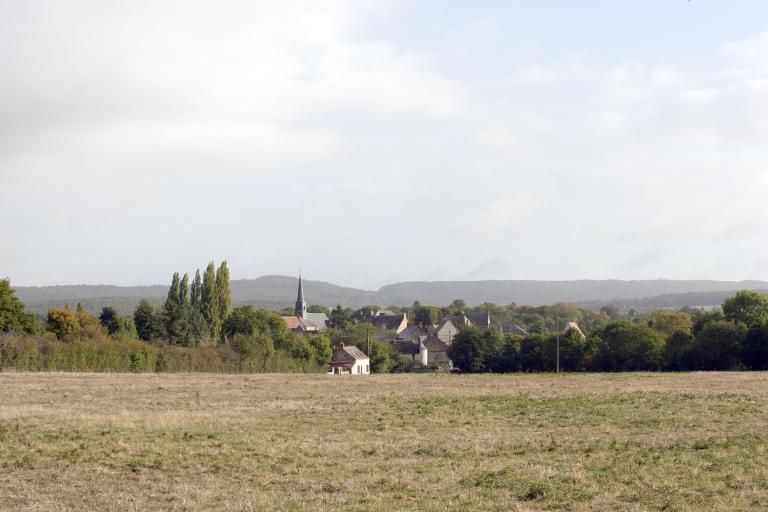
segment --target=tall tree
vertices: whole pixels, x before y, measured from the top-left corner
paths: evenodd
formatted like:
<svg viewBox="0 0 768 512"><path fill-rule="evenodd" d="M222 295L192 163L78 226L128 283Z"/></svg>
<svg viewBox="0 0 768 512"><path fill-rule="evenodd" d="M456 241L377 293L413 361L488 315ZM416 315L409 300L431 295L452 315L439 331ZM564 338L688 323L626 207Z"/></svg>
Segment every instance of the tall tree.
<svg viewBox="0 0 768 512"><path fill-rule="evenodd" d="M146 299L142 299L134 312L134 322L139 339L146 341L152 340L153 330L153 323L154 309L151 303Z"/></svg>
<svg viewBox="0 0 768 512"><path fill-rule="evenodd" d="M9 279L2 279L0 282L0 332L19 332L34 333L39 329L35 320L34 316L25 312L24 304L16 296Z"/></svg>
<svg viewBox="0 0 768 512"><path fill-rule="evenodd" d="M219 301L214 263L210 261L203 276L201 294L201 310L205 319L208 324L211 339L218 340L221 328L221 317L219 311Z"/></svg>
<svg viewBox="0 0 768 512"><path fill-rule="evenodd" d="M350 321L343 307L339 303L332 311L328 323L328 327L336 329L344 329L350 326Z"/></svg>
<svg viewBox="0 0 768 512"><path fill-rule="evenodd" d="M178 304L183 308L190 304L189 293L189 277L187 273L185 273L182 278L179 285L179 293Z"/></svg>
<svg viewBox="0 0 768 512"><path fill-rule="evenodd" d="M110 306L104 306L99 317L100 324L105 327L110 335L115 333L118 329L117 318L118 320L118 315L114 308Z"/></svg>
<svg viewBox="0 0 768 512"><path fill-rule="evenodd" d="M170 324L177 319L179 310L180 282L179 273L175 272L172 278L172 282L168 292L167 298L164 307Z"/></svg>
<svg viewBox="0 0 768 512"><path fill-rule="evenodd" d="M201 299L202 285L200 273L200 269L197 269L194 278L192 282L190 294L190 300L192 308L195 309L200 310L201 304Z"/></svg>
<svg viewBox="0 0 768 512"><path fill-rule="evenodd" d="M230 286L230 279L229 272L226 261L222 261L216 273L216 283L219 306L219 314L221 323L223 323L229 315L232 301Z"/></svg>

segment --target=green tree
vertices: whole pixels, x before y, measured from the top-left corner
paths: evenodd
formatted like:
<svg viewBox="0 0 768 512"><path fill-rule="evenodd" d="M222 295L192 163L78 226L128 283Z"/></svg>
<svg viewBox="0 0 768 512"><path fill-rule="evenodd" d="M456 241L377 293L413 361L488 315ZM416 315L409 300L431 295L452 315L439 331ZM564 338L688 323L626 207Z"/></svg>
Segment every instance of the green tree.
<svg viewBox="0 0 768 512"><path fill-rule="evenodd" d="M452 361L455 367L459 368L462 372L471 373L476 373L486 371L486 366L485 353L481 331L476 328L465 328L459 330L452 343L448 348L447 355Z"/></svg>
<svg viewBox="0 0 768 512"><path fill-rule="evenodd" d="M560 369L564 371L575 371L584 370L582 360L585 350L585 339L574 329L570 329L559 336L560 356ZM557 349L558 339L557 335L549 335L544 338L541 353L543 367L548 371L555 371L557 367Z"/></svg>
<svg viewBox="0 0 768 512"><path fill-rule="evenodd" d="M248 305L234 308L228 318L223 322L222 331L226 337L231 338L239 334L242 335L251 336L257 332L259 325L259 317L255 308L251 305Z"/></svg>
<svg viewBox="0 0 768 512"><path fill-rule="evenodd" d="M370 371L373 373L390 373L395 362L391 344L383 341L376 340L370 342L370 353L367 353L370 360ZM367 345L362 347L364 352L368 351Z"/></svg>
<svg viewBox="0 0 768 512"><path fill-rule="evenodd" d="M694 323L693 328L693 333L696 337L700 333L707 324L711 322L725 320L723 313L719 310L710 310L696 309L692 317Z"/></svg>
<svg viewBox="0 0 768 512"><path fill-rule="evenodd" d="M430 306L424 306L420 305L414 309L414 322L418 325L422 325L426 328L431 328L437 321L437 311L434 307Z"/></svg>
<svg viewBox="0 0 768 512"><path fill-rule="evenodd" d="M463 315L467 309L467 303L462 299L456 299L452 301L450 307L453 315Z"/></svg>
<svg viewBox="0 0 768 512"><path fill-rule="evenodd" d="M232 302L230 284L230 276L226 261L222 261L216 273L216 282L218 302L218 311L221 324L225 321L230 312Z"/></svg>
<svg viewBox="0 0 768 512"><path fill-rule="evenodd" d="M695 350L700 370L730 370L738 366L742 341L746 334L747 329L744 323L740 322L735 324L727 321L716 321L707 323L696 339L696 346Z"/></svg>
<svg viewBox="0 0 768 512"><path fill-rule="evenodd" d="M663 336L646 325L637 324L624 320L611 322L603 329L599 337L600 342L595 357L595 363L598 369L612 371L643 371L660 369L662 362L662 353L665 341Z"/></svg>
<svg viewBox="0 0 768 512"><path fill-rule="evenodd" d="M345 329L351 325L351 322L347 313L343 307L339 303L332 311L328 323L328 327L336 329Z"/></svg>
<svg viewBox="0 0 768 512"><path fill-rule="evenodd" d="M723 305L723 312L726 319L732 322L742 322L748 327L752 327L756 325L760 325L768 321L768 299L764 294L749 290L741 290L733 297L726 299Z"/></svg>
<svg viewBox="0 0 768 512"><path fill-rule="evenodd" d="M189 289L189 277L187 273L185 273L182 278L179 285L179 296L178 303L180 307L184 308L190 306Z"/></svg>
<svg viewBox="0 0 768 512"><path fill-rule="evenodd" d="M38 332L39 328L34 316L25 312L24 304L17 298L13 289L8 278L0 280L0 332L8 332L33 334Z"/></svg>
<svg viewBox="0 0 768 512"><path fill-rule="evenodd" d="M330 317L331 310L327 307L322 305L309 305L307 309L308 314L309 313L323 313ZM291 315L286 315L289 316Z"/></svg>
<svg viewBox="0 0 768 512"><path fill-rule="evenodd" d="M190 302L193 309L201 310L201 305L202 283L199 269L197 269L193 280L191 285L190 294Z"/></svg>
<svg viewBox="0 0 768 512"><path fill-rule="evenodd" d="M309 337L310 346L315 350L315 358L318 365L322 367L328 364L332 356L333 351L330 339L326 336L321 334L319 335L314 335Z"/></svg>
<svg viewBox="0 0 768 512"><path fill-rule="evenodd" d="M214 263L210 261L203 276L201 295L201 310L209 328L209 332L211 340L218 340L220 336L221 326L221 317L219 311L219 299L217 287Z"/></svg>
<svg viewBox="0 0 768 512"><path fill-rule="evenodd" d="M166 301L164 305L166 315L170 325L178 318L180 310L180 305L179 301L180 295L180 277L178 272L174 272L172 279L172 282L168 292Z"/></svg>
<svg viewBox="0 0 768 512"><path fill-rule="evenodd" d="M154 309L151 303L146 299L142 299L134 312L134 323L139 339L146 341L151 340L153 335L152 322L153 324Z"/></svg>
<svg viewBox="0 0 768 512"><path fill-rule="evenodd" d="M134 320L131 316L125 316L119 315L116 321L117 328L113 334L112 333L113 338L123 340L133 340L137 338L137 329Z"/></svg>
<svg viewBox="0 0 768 512"><path fill-rule="evenodd" d="M117 321L118 315L114 308L110 306L103 307L100 315L99 320L102 326L106 328L108 333L111 335L117 331L118 327Z"/></svg>
<svg viewBox="0 0 768 512"><path fill-rule="evenodd" d="M618 307L614 304L608 304L600 308L600 312L608 316L612 320L616 320L621 318L621 313Z"/></svg>
<svg viewBox="0 0 768 512"><path fill-rule="evenodd" d="M752 370L768 370L768 323L753 326L749 331L742 342L741 359L745 366Z"/></svg>
<svg viewBox="0 0 768 512"><path fill-rule="evenodd" d="M690 331L678 331L668 336L664 349L663 355L665 369L672 371L683 371L695 368L695 358L694 354L695 342L695 338Z"/></svg>
<svg viewBox="0 0 768 512"><path fill-rule="evenodd" d="M690 315L682 312L670 311L657 311L652 314L649 324L653 329L661 334L666 338L677 332L684 332L691 333L693 328L693 321Z"/></svg>

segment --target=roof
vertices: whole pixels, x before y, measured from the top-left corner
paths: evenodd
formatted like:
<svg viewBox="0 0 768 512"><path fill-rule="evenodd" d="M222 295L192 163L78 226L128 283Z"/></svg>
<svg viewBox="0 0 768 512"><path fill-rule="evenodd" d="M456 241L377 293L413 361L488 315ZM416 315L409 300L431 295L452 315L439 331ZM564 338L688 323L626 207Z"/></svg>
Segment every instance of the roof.
<svg viewBox="0 0 768 512"><path fill-rule="evenodd" d="M417 341L421 339L429 336L429 331L417 325L408 325L402 332L398 334L397 339L401 339Z"/></svg>
<svg viewBox="0 0 768 512"><path fill-rule="evenodd" d="M292 330L303 329L304 327L302 323L300 318L296 316L282 316L281 318L285 323L287 328Z"/></svg>
<svg viewBox="0 0 768 512"><path fill-rule="evenodd" d="M352 357L357 360L368 359L368 356L364 354L361 350L354 346L348 345L344 345L339 349Z"/></svg>
<svg viewBox="0 0 768 512"><path fill-rule="evenodd" d="M468 315L468 317L472 324L480 328L488 328L490 325L490 315L489 311L484 313L480 313Z"/></svg>
<svg viewBox="0 0 768 512"><path fill-rule="evenodd" d="M396 329L403 323L404 319L404 314L399 315L381 315L365 318L367 319L362 320L367 323L370 323L375 326L387 330L391 330Z"/></svg>
<svg viewBox="0 0 768 512"><path fill-rule="evenodd" d="M422 342L425 347L428 351L434 352L447 351L448 345L437 337L433 335L428 338Z"/></svg>
<svg viewBox="0 0 768 512"><path fill-rule="evenodd" d="M529 334L527 330L517 324L513 323L508 323L506 324L502 323L501 325L503 333L509 333L514 335L525 336Z"/></svg>
<svg viewBox="0 0 768 512"><path fill-rule="evenodd" d="M328 316L324 313L307 313L304 319L304 323L310 326L315 327L320 330L327 328Z"/></svg>
<svg viewBox="0 0 768 512"><path fill-rule="evenodd" d="M470 326L471 322L466 315L460 315L456 316L452 316L448 318L453 324L454 326L459 327Z"/></svg>
<svg viewBox="0 0 768 512"><path fill-rule="evenodd" d="M343 362L345 358L350 358L358 360L364 359L368 359L368 356L364 354L362 350L353 345L348 345L340 344L336 346L333 352L333 356L331 359L331 363L336 363Z"/></svg>
<svg viewBox="0 0 768 512"><path fill-rule="evenodd" d="M419 353L419 343L415 341L407 340L396 340L392 342L393 346L398 349L399 352L406 355L415 355Z"/></svg>
<svg viewBox="0 0 768 512"><path fill-rule="evenodd" d="M586 336L585 335L576 322L569 322L563 331L565 333L572 330L576 331L582 338L586 338Z"/></svg>

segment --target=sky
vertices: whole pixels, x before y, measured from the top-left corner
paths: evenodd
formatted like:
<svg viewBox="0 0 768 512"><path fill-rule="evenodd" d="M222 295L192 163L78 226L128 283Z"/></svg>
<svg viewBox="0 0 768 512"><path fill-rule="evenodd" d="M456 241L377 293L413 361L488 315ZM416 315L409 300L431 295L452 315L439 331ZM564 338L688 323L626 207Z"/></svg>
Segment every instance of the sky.
<svg viewBox="0 0 768 512"><path fill-rule="evenodd" d="M368 288L405 280L538 279L768 279L768 3L763 0L445 1L153 1L149 2L0 0L0 273L16 285L166 283L174 271L189 272L226 258L234 279L303 272L306 278Z"/></svg>

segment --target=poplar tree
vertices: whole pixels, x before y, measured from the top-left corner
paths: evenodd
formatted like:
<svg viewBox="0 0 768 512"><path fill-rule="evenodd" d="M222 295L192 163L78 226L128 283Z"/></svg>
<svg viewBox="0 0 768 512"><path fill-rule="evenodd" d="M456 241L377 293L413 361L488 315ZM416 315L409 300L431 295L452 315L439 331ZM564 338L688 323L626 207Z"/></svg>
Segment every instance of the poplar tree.
<svg viewBox="0 0 768 512"><path fill-rule="evenodd" d="M216 281L219 306L219 314L222 325L229 315L232 301L231 296L229 272L226 261L223 261L216 273Z"/></svg>
<svg viewBox="0 0 768 512"><path fill-rule="evenodd" d="M190 302L189 297L189 277L187 273L185 273L181 280L180 285L178 301L179 306L183 308L189 305Z"/></svg>
<svg viewBox="0 0 768 512"><path fill-rule="evenodd" d="M221 328L221 319L219 311L219 298L216 283L216 277L214 263L210 262L207 267L202 279L201 302L201 309L204 317L208 324L211 339L218 340Z"/></svg>
<svg viewBox="0 0 768 512"><path fill-rule="evenodd" d="M193 282L192 282L190 295L191 305L194 309L200 310L201 304L201 299L202 285L200 273L199 269L197 269Z"/></svg>
<svg viewBox="0 0 768 512"><path fill-rule="evenodd" d="M164 307L167 314L169 326L177 319L179 312L180 283L179 274L180 273L176 272L173 275L171 284Z"/></svg>

